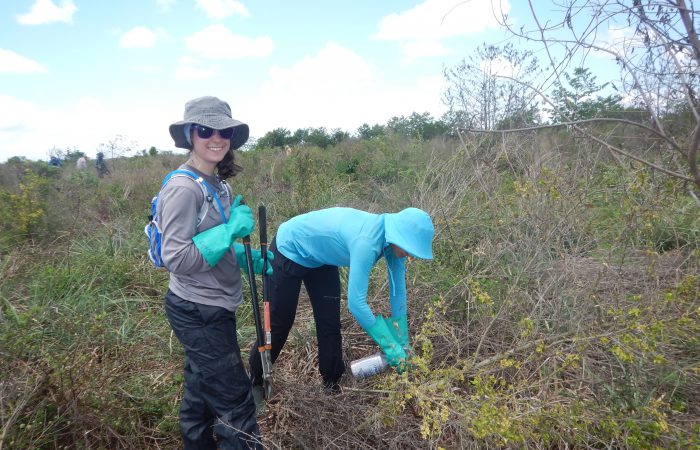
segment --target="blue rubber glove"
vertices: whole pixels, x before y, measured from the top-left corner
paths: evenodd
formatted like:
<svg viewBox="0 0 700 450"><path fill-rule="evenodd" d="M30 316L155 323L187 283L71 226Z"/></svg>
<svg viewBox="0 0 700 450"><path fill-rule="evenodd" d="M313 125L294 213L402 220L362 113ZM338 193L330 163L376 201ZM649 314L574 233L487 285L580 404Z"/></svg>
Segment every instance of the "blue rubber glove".
<svg viewBox="0 0 700 450"><path fill-rule="evenodd" d="M239 243L233 243L233 249L239 265L244 273L248 274L247 263L244 244ZM251 253L254 273L258 274L262 274L263 259L262 258L261 251L257 249L251 249ZM274 259L274 255L271 251L267 250L267 256L268 262L265 274L269 276L273 274L273 271L271 263Z"/></svg>
<svg viewBox="0 0 700 450"><path fill-rule="evenodd" d="M231 207L230 212L230 216L227 223L216 226L195 235L192 239L194 243L210 266L214 267L218 262L231 247L235 239L248 235L254 230L254 220L252 212L247 205L240 205L242 196L238 195Z"/></svg>
<svg viewBox="0 0 700 450"><path fill-rule="evenodd" d="M375 317L375 323L366 330L370 336L379 346L384 353L390 366L395 367L402 367L406 360L406 355L402 347L399 343L393 336L385 320L380 314Z"/></svg>

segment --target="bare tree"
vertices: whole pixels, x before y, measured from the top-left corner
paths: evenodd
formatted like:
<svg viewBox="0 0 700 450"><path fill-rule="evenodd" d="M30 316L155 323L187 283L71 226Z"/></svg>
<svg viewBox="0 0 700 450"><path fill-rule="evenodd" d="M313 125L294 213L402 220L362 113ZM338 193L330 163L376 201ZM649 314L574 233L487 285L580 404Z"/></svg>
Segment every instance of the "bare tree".
<svg viewBox="0 0 700 450"><path fill-rule="evenodd" d="M537 61L529 51L519 51L510 43L502 47L491 45L483 45L477 48L474 54L463 60L456 67L445 69L444 74L449 85L443 100L450 109L450 114L457 126L479 127L486 130L509 128L516 126L533 125L539 122L538 108L532 94L522 85L504 78L501 75L522 80L537 77Z"/></svg>
<svg viewBox="0 0 700 450"><path fill-rule="evenodd" d="M114 138L105 143L100 143L97 150L102 152L111 159L127 156L136 149L136 143L127 139L124 135L117 134Z"/></svg>
<svg viewBox="0 0 700 450"><path fill-rule="evenodd" d="M698 96L700 69L700 40L695 26L699 16L692 1L680 0L556 0L547 5L529 0L532 23L524 23L521 17L516 28L506 14L501 14L500 21L514 36L539 46L547 60L547 75L536 83L508 76L500 77L526 86L552 108L563 123L589 138L603 145L615 154L635 159L668 175L694 183L696 190L700 190L700 173L698 169L698 148L700 144L700 103ZM618 117L587 119L580 122L575 115L559 106L552 96L558 86L562 86L567 70L585 66L593 55L608 57L617 64L618 72L610 81L628 102L646 109L648 119L646 123L622 119ZM607 141L585 125L601 121L638 127L662 142L668 156L662 163L649 161ZM551 13L553 4L559 14L556 20L545 20L540 12L544 7ZM669 127L669 118L682 117L686 120L681 126ZM616 37L608 36L609 30L616 30ZM697 194L689 190L698 201Z"/></svg>

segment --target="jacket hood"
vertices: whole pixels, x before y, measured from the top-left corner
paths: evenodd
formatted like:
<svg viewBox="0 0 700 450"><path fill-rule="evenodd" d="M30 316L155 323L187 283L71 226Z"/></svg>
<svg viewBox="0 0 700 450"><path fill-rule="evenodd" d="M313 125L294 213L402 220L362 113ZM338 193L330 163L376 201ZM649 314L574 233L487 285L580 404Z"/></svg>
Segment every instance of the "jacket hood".
<svg viewBox="0 0 700 450"><path fill-rule="evenodd" d="M386 214L384 219L385 237L387 244L393 244L399 247L414 257L422 259L433 259L432 242L434 235L434 227L430 216L424 211L420 209L411 207L403 210L397 213L390 213Z"/></svg>

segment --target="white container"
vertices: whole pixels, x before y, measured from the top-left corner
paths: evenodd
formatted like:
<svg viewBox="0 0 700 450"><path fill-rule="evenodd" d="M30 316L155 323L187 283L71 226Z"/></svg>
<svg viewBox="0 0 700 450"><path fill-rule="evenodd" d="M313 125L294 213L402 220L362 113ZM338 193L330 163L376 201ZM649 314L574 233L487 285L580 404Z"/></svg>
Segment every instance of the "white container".
<svg viewBox="0 0 700 450"><path fill-rule="evenodd" d="M383 353L381 351L374 354L351 362L350 366L351 372L354 378L360 380L373 376L384 371L388 367L388 363Z"/></svg>

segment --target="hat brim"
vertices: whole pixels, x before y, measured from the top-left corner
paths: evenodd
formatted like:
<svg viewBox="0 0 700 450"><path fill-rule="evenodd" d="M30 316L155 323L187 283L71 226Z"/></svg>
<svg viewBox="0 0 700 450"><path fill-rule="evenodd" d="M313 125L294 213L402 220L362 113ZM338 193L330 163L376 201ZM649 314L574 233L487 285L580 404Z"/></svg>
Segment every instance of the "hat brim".
<svg viewBox="0 0 700 450"><path fill-rule="evenodd" d="M190 119L177 122L170 125L169 130L170 134L174 141L176 147L186 149L192 149L186 138L184 132L185 125L190 124L196 124L206 126L218 130L229 128L234 128L234 132L230 144L230 150L238 149L246 143L249 137L249 126L243 122L221 115L202 115Z"/></svg>

